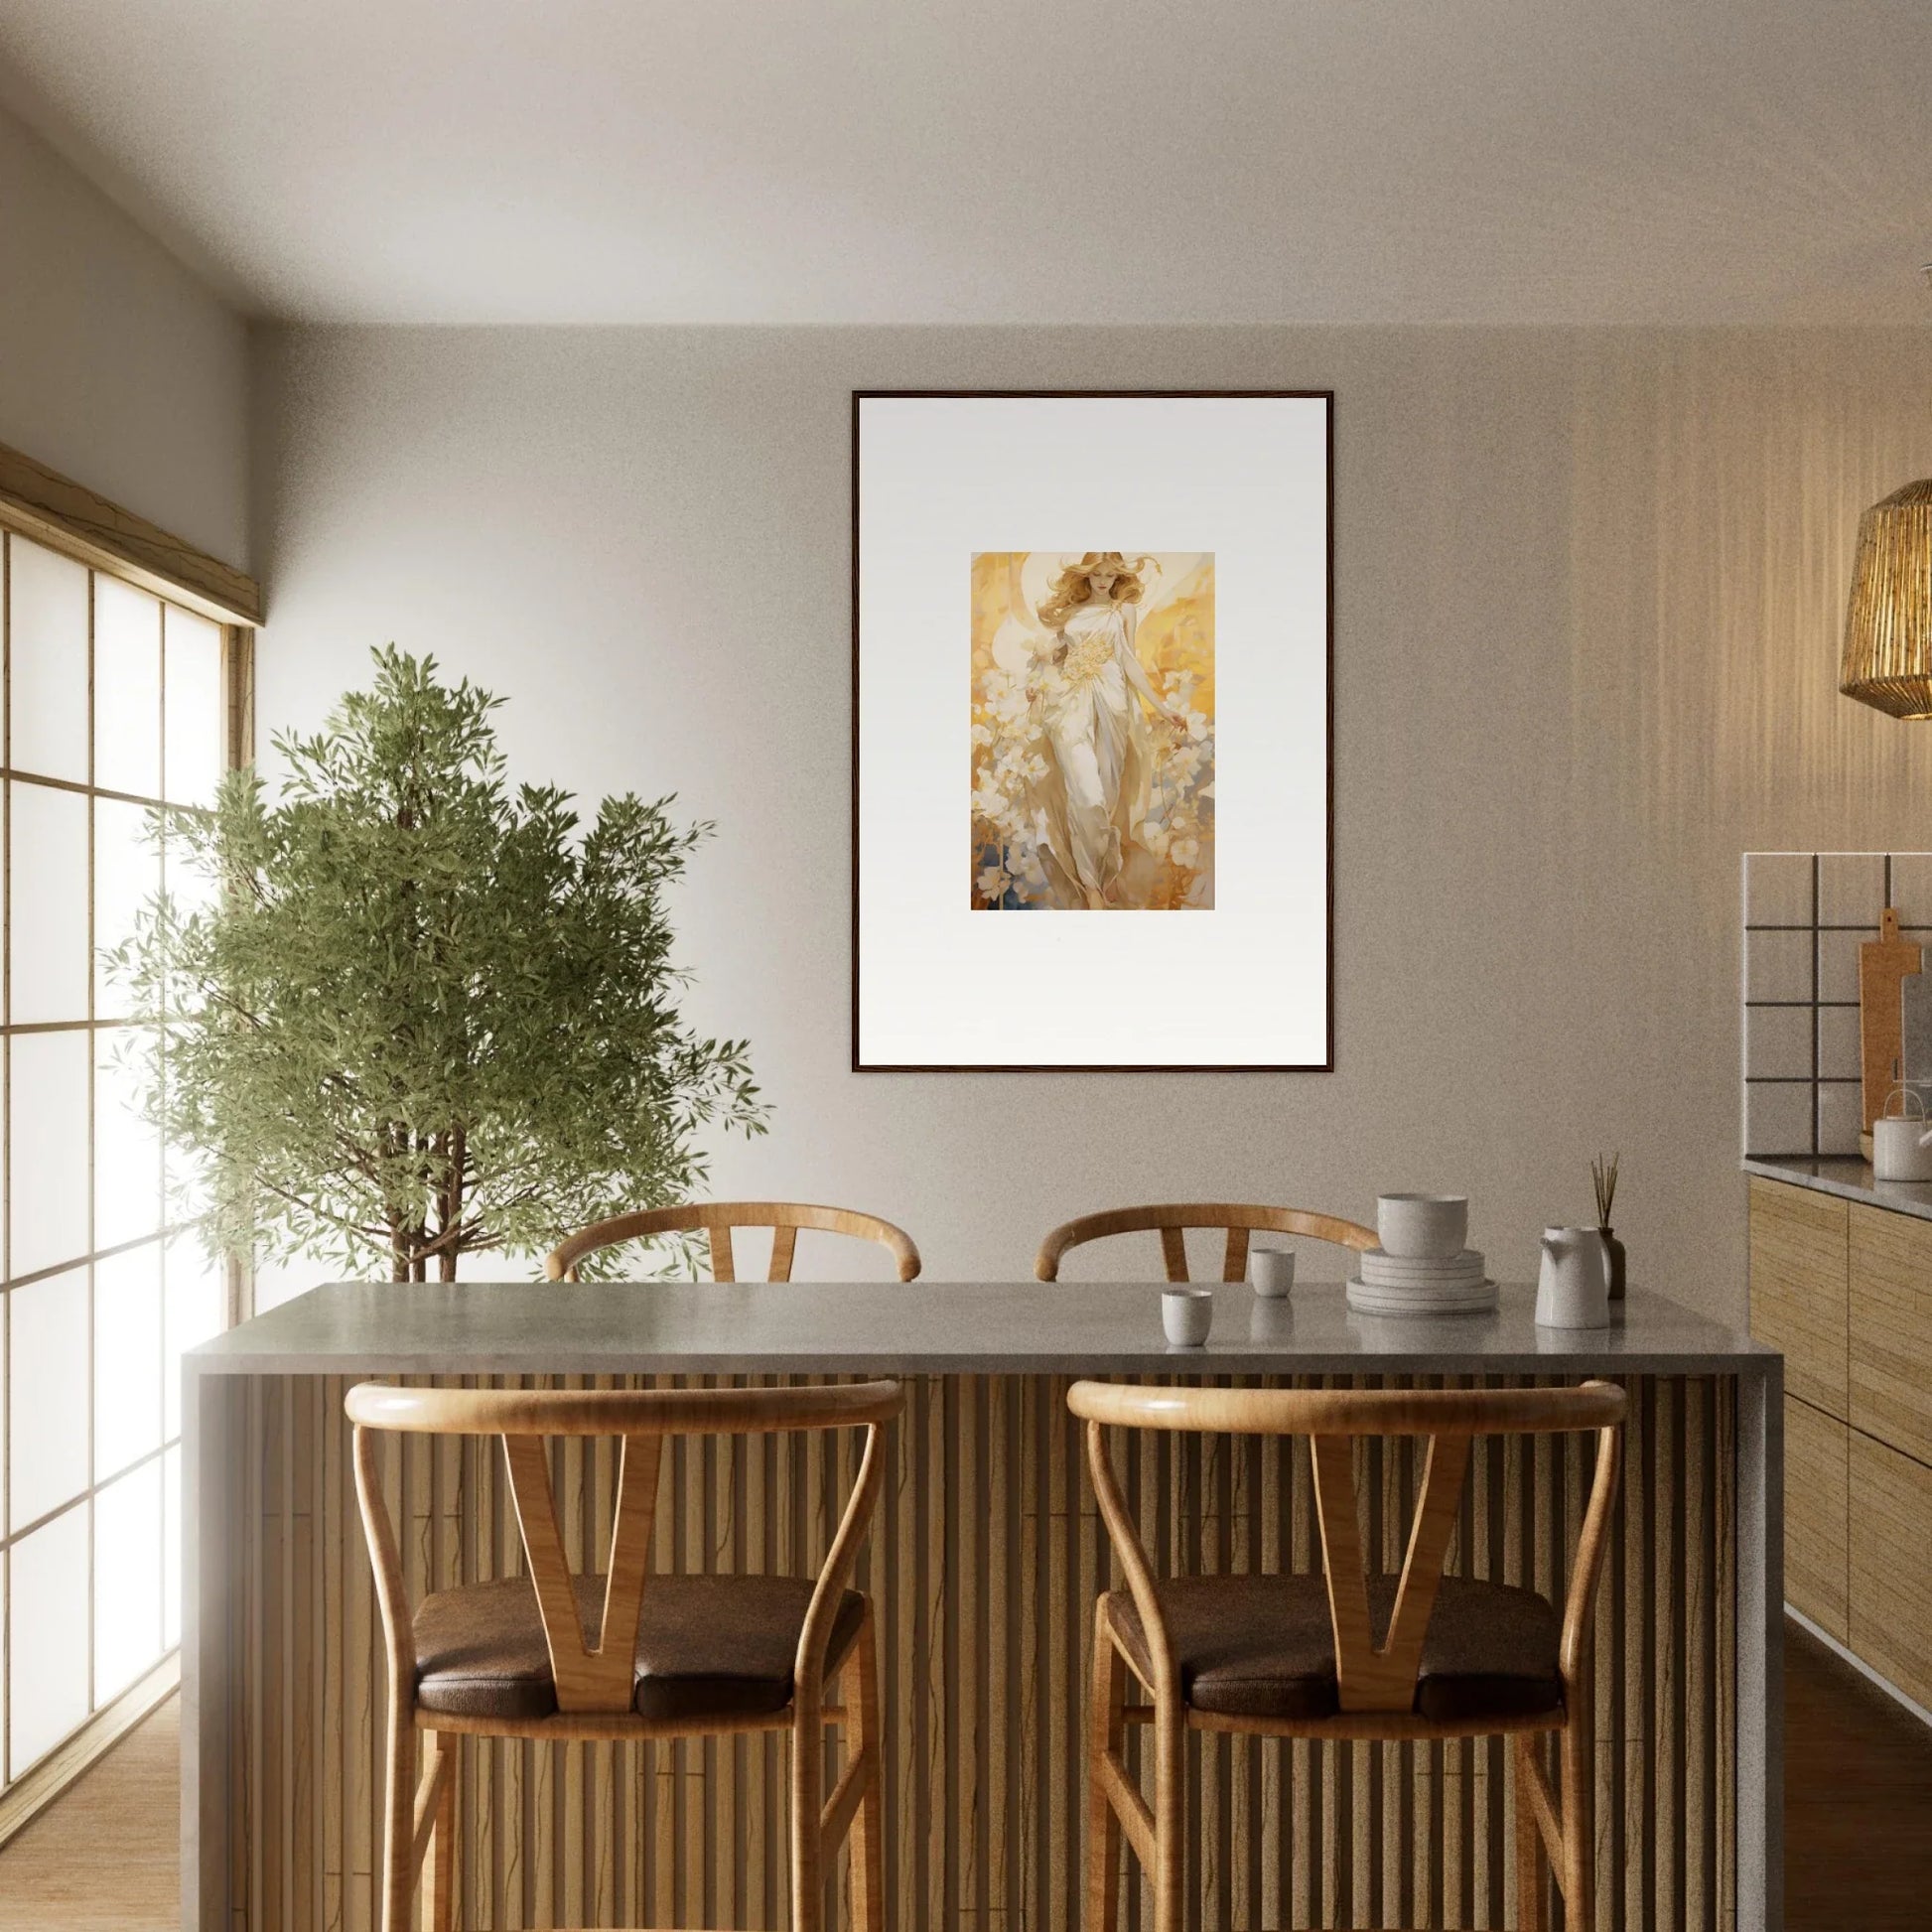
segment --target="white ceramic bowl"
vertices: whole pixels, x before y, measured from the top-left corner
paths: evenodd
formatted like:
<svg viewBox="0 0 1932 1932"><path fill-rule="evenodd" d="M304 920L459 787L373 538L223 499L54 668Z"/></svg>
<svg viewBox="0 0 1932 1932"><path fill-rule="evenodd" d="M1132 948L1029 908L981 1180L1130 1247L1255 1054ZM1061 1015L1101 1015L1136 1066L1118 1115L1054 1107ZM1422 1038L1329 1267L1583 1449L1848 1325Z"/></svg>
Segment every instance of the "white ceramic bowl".
<svg viewBox="0 0 1932 1932"><path fill-rule="evenodd" d="M1214 1311L1214 1290L1204 1287L1173 1287L1163 1290L1162 1309L1164 1328L1170 1343L1180 1346L1199 1346L1205 1343L1211 1328Z"/></svg>
<svg viewBox="0 0 1932 1932"><path fill-rule="evenodd" d="M1377 1198L1377 1226L1383 1251L1389 1256L1404 1258L1452 1258L1463 1252L1467 1230L1467 1197L1458 1195L1419 1193L1386 1193Z"/></svg>

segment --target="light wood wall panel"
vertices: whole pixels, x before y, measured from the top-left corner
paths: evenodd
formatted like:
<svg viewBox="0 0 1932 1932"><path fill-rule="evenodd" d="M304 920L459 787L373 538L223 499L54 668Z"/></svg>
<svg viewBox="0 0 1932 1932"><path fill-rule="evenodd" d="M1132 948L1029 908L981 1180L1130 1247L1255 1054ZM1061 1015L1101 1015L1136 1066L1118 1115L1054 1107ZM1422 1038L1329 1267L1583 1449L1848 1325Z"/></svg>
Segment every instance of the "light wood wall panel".
<svg viewBox="0 0 1932 1932"><path fill-rule="evenodd" d="M1749 1184L1749 1283L1751 1334L1786 1355L1786 1390L1840 1421L1849 1420L1848 1369L1850 1205L1846 1200L1789 1184L1753 1177Z"/></svg>
<svg viewBox="0 0 1932 1932"><path fill-rule="evenodd" d="M1094 1592L1115 1583L1059 1378L915 1378L861 1581L881 1598L890 1898L899 1932L1069 1932L1078 1925L1082 1698ZM381 1675L370 1576L348 1481L342 1381L298 1377L251 1383L237 1463L246 1537L232 1627L231 1766L237 1813L229 1878L235 1932L371 1932L376 1923ZM1598 1928L1733 1928L1734 1387L1727 1379L1633 1380L1627 1475L1597 1612ZM785 1775L781 1740L753 1737L611 1747L463 1742L459 1840L460 1923L483 1932L549 1925L782 1925ZM1195 1738L1186 1824L1194 1883L1189 1925L1483 1927L1517 1923L1505 1758L1498 1743L1344 1745ZM802 1570L816 1564L856 1459L856 1441L684 1439L667 1453L655 1551L662 1565L705 1570ZM1126 1489L1156 1563L1175 1573L1317 1563L1307 1443L1129 1438ZM1581 1437L1478 1445L1449 1569L1560 1592L1583 1513L1591 1445ZM515 1573L521 1556L495 1445L408 1439L391 1446L388 1482L413 1590ZM1360 1467L1370 1543L1395 1563L1418 1477L1410 1445L1376 1446ZM582 1562L612 1503L608 1445L560 1448L573 1560ZM1128 1932L1150 1923L1138 1884L1125 1898Z"/></svg>

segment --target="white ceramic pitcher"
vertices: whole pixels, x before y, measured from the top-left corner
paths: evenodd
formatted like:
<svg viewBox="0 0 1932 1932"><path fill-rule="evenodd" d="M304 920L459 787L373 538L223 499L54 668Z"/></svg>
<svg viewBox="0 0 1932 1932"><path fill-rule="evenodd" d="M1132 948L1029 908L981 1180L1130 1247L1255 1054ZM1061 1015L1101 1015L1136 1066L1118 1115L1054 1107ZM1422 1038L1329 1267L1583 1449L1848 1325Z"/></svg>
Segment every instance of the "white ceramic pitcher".
<svg viewBox="0 0 1932 1932"><path fill-rule="evenodd" d="M1539 1326L1575 1329L1607 1327L1610 1323L1611 1260L1600 1230L1594 1227L1549 1227L1544 1230L1535 1320Z"/></svg>

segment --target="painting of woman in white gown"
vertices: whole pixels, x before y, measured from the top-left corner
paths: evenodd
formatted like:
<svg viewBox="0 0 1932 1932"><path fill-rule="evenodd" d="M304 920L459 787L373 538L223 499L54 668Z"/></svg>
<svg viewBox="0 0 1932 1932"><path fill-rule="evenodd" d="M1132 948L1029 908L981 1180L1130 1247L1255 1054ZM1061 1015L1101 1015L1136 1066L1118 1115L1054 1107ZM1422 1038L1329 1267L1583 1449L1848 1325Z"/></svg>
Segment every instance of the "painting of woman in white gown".
<svg viewBox="0 0 1932 1932"><path fill-rule="evenodd" d="M1214 904L1214 559L1212 553L977 552L971 564L972 699L971 904L983 910L1204 910Z"/></svg>

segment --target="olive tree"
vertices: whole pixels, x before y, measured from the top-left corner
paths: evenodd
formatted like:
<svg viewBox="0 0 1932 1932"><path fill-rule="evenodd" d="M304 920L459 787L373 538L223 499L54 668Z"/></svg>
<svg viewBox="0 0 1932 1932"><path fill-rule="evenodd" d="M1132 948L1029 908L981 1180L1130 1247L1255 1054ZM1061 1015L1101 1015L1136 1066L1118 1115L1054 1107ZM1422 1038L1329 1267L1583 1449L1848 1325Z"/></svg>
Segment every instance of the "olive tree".
<svg viewBox="0 0 1932 1932"><path fill-rule="evenodd" d="M690 1196L704 1179L707 1127L762 1132L764 1114L743 1041L702 1037L683 1023L666 892L711 826L674 823L670 798L607 797L587 830L561 788L509 784L490 719L500 700L392 647L376 651L373 687L347 695L318 735L274 740L285 771L274 796L253 770L229 773L210 812L157 812L172 889L151 902L109 964L132 1004L146 1115L194 1172L195 1206L211 1249L264 1259L310 1259L401 1280L453 1279L464 1254L542 1252L573 1228L604 1215Z"/></svg>

